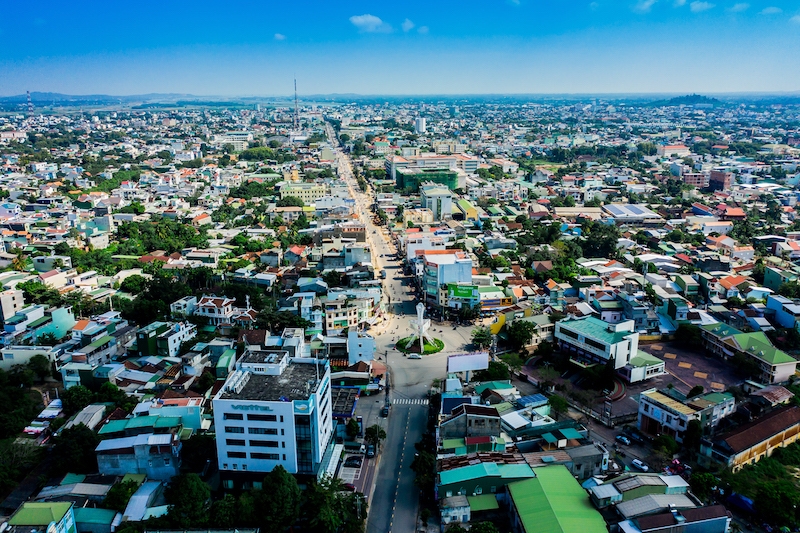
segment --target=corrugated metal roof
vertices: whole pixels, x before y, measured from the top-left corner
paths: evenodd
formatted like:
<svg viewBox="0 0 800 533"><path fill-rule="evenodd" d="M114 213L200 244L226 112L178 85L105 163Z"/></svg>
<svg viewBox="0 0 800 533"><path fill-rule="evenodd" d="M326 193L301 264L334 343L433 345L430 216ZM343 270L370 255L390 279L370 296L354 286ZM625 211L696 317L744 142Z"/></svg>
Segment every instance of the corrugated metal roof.
<svg viewBox="0 0 800 533"><path fill-rule="evenodd" d="M591 505L585 492L563 465L536 468L537 477L509 484L509 491L515 507L519 514L524 533L606 533L606 527L603 518Z"/></svg>

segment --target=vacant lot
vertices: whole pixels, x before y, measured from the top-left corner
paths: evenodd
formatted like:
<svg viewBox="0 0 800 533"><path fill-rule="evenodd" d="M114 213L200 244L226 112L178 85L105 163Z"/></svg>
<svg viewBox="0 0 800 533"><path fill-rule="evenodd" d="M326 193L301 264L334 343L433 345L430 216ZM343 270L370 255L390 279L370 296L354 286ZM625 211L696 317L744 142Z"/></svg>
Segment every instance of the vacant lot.
<svg viewBox="0 0 800 533"><path fill-rule="evenodd" d="M673 343L657 343L648 345L640 345L640 349L665 361L666 370L679 381L674 385L685 394L693 387L699 385L704 387L706 391L716 390L721 391L726 389L730 386L742 381L728 364L720 359L680 348Z"/></svg>

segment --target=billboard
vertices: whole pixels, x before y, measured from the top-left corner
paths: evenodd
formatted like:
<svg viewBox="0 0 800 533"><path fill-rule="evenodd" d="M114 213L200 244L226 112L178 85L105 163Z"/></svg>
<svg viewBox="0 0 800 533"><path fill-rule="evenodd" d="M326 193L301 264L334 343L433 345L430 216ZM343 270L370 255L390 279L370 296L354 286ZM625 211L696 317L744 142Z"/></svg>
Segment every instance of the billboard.
<svg viewBox="0 0 800 533"><path fill-rule="evenodd" d="M488 368L489 356L488 352L474 352L472 353L468 353L456 354L448 356L448 360L447 364L448 372L462 372L469 371L484 370Z"/></svg>
<svg viewBox="0 0 800 533"><path fill-rule="evenodd" d="M449 298L461 298L470 299L474 297L477 287L473 285L467 285L449 284L448 287Z"/></svg>

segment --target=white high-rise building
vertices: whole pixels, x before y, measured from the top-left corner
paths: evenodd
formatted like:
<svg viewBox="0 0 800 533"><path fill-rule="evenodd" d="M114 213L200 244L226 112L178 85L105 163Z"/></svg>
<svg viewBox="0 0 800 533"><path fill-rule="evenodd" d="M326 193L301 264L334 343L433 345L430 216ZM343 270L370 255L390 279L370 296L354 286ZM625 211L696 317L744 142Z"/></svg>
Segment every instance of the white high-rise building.
<svg viewBox="0 0 800 533"><path fill-rule="evenodd" d="M281 464L289 473L313 475L317 473L333 436L330 378L330 367L326 361L310 358L292 357L284 350L263 350L259 347L250 347L237 364L237 370L229 375L223 387L213 398L213 405L219 468L224 488L243 488L260 481L264 473Z"/></svg>
<svg viewBox="0 0 800 533"><path fill-rule="evenodd" d="M426 118L422 117L419 117L415 119L415 123L414 127L416 135L417 134L422 134L426 133Z"/></svg>

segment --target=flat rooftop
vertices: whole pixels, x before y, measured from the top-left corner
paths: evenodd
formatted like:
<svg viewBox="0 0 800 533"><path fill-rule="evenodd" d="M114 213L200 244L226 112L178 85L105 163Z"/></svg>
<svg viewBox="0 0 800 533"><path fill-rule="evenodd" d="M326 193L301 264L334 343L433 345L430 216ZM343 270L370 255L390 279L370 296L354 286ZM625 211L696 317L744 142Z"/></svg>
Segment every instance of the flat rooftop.
<svg viewBox="0 0 800 533"><path fill-rule="evenodd" d="M325 371L324 363L318 365L322 368L317 371L313 363L303 363L291 362L280 375L269 375L250 373L249 379L239 393L232 391L225 391L220 394L219 399L228 400L284 401L304 400L308 399L311 393L315 392L318 386L317 375L323 375Z"/></svg>
<svg viewBox="0 0 800 533"><path fill-rule="evenodd" d="M280 362L284 357L288 356L288 352L279 350L257 350L249 349L244 355L241 361L243 363L254 363L276 364Z"/></svg>

